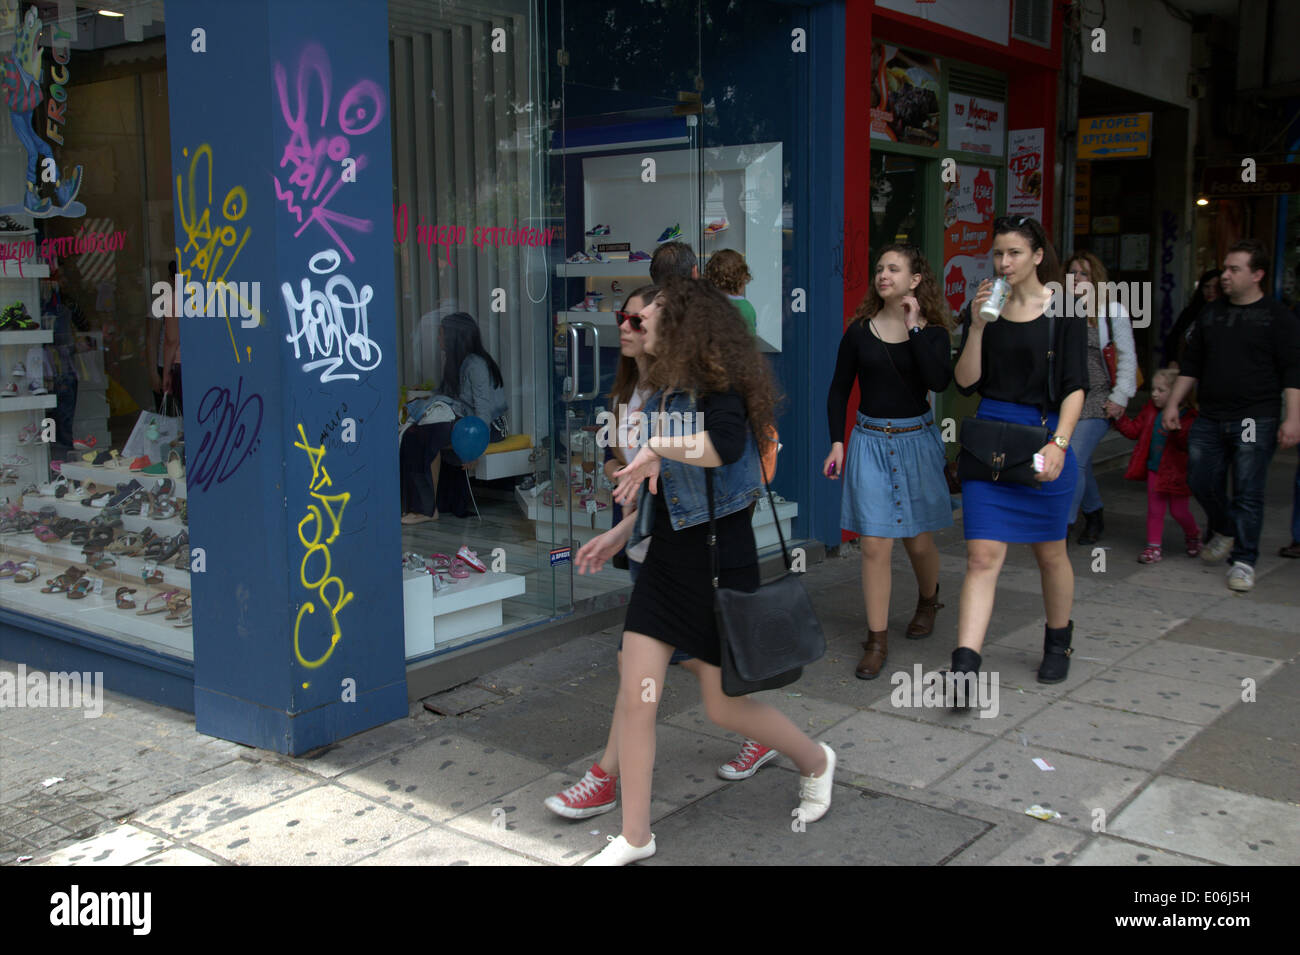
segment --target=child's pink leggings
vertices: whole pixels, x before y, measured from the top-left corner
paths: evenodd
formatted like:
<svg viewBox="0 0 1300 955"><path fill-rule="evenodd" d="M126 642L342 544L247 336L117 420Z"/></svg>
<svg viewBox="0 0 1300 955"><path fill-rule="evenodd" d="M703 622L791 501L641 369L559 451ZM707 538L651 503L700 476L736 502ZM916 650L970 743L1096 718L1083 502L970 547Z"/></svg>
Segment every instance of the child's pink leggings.
<svg viewBox="0 0 1300 955"><path fill-rule="evenodd" d="M1200 532L1189 506L1190 496L1172 495L1157 491L1157 476L1155 471L1148 471L1148 497L1147 540L1149 545L1161 546L1166 509L1168 507L1177 523L1181 526L1186 537L1199 537Z"/></svg>

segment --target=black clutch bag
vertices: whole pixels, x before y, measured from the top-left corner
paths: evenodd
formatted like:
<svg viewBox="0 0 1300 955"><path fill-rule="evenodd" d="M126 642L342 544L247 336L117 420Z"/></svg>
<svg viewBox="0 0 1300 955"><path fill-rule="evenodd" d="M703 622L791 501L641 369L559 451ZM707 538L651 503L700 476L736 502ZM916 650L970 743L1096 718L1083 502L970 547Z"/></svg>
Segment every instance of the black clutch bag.
<svg viewBox="0 0 1300 955"><path fill-rule="evenodd" d="M959 482L974 480L1016 484L1032 487L1042 487L1033 468L1033 456L1052 441L1052 430L1046 426L1047 412L1044 407L1041 411L1041 426L1036 426L969 417L962 421L959 437L961 448L957 463ZM1057 392L1055 376L1055 315L1049 317L1047 363L1048 406L1055 405Z"/></svg>
<svg viewBox="0 0 1300 955"><path fill-rule="evenodd" d="M719 566L711 469L705 468L709 510L709 538L712 580L715 591L715 612L721 647L721 682L724 693L733 697L785 686L798 680L804 667L821 658L826 650L825 637L810 599L797 577L789 571L791 562L778 518L776 522L787 572L778 578L761 586L754 593L719 587ZM779 517L765 474L764 483L774 518Z"/></svg>

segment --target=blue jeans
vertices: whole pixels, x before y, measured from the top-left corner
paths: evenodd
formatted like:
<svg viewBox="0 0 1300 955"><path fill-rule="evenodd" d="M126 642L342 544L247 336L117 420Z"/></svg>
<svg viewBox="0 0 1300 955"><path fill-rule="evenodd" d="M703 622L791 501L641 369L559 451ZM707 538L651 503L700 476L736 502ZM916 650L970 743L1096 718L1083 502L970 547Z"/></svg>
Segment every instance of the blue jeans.
<svg viewBox="0 0 1300 955"><path fill-rule="evenodd" d="M1215 420L1202 415L1193 424L1188 435L1188 483L1194 495L1206 512L1211 532L1235 538L1230 560L1254 566L1258 558L1268 468L1276 446L1279 421L1276 417L1254 419L1254 440L1245 440L1248 423L1241 420ZM1227 484L1229 469L1232 475L1232 497L1228 495Z"/></svg>
<svg viewBox="0 0 1300 955"><path fill-rule="evenodd" d="M1078 479L1069 513L1071 522L1078 520L1080 505L1085 513L1095 512L1104 506L1092 466L1092 457L1097 446L1109 429L1110 423L1108 418L1089 418L1080 420L1071 436L1071 442L1078 464Z"/></svg>

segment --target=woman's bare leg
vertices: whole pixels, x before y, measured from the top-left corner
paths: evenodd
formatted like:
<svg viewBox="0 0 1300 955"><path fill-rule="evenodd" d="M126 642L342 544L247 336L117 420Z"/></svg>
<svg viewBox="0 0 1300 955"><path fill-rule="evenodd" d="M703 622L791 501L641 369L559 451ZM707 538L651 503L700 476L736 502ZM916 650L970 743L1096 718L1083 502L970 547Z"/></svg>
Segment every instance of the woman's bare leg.
<svg viewBox="0 0 1300 955"><path fill-rule="evenodd" d="M618 749L618 732L620 724L618 698L616 694L609 734L604 752L601 757L597 760L597 764L607 776L616 777L619 772ZM621 678L622 670L622 650L617 653L618 670Z"/></svg>
<svg viewBox="0 0 1300 955"><path fill-rule="evenodd" d="M1007 546L1005 542L986 540L967 540L967 571L963 583L959 609L958 632L958 645L979 652L985 639L993 610L997 581L1006 556Z"/></svg>
<svg viewBox="0 0 1300 955"><path fill-rule="evenodd" d="M862 557L862 584L867 615L868 631L887 631L892 580L892 566L891 562L893 539L865 536L859 539Z"/></svg>
<svg viewBox="0 0 1300 955"><path fill-rule="evenodd" d="M903 543L918 583L919 595L924 598L931 598L937 593L940 559L932 532L925 532L910 538L904 538Z"/></svg>
<svg viewBox="0 0 1300 955"><path fill-rule="evenodd" d="M655 732L658 705L673 647L644 634L627 631L624 635L623 657L618 704L618 756L620 764L623 805L622 835L631 847L642 847L650 842L650 809L651 787L656 745Z"/></svg>
<svg viewBox="0 0 1300 955"><path fill-rule="evenodd" d="M1073 568L1069 559L1066 539L1056 541L1033 543L1031 547L1039 565L1047 627L1054 629L1066 628L1069 624L1074 593L1074 579Z"/></svg>

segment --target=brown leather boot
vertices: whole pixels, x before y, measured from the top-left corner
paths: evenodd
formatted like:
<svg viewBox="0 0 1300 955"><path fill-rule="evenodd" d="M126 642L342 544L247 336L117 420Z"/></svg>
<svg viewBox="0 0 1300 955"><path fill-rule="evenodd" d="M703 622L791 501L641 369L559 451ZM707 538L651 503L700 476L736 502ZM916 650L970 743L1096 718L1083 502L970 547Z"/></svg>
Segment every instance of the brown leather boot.
<svg viewBox="0 0 1300 955"><path fill-rule="evenodd" d="M934 626L936 611L945 605L938 602L938 585L934 594L931 598L918 597L917 607L914 616L907 629L906 636L910 639L918 639L928 636L932 633Z"/></svg>
<svg viewBox="0 0 1300 955"><path fill-rule="evenodd" d="M860 679L869 680L877 677L887 658L887 630L881 631L868 631L868 640L863 643L865 652L857 665L855 675Z"/></svg>

